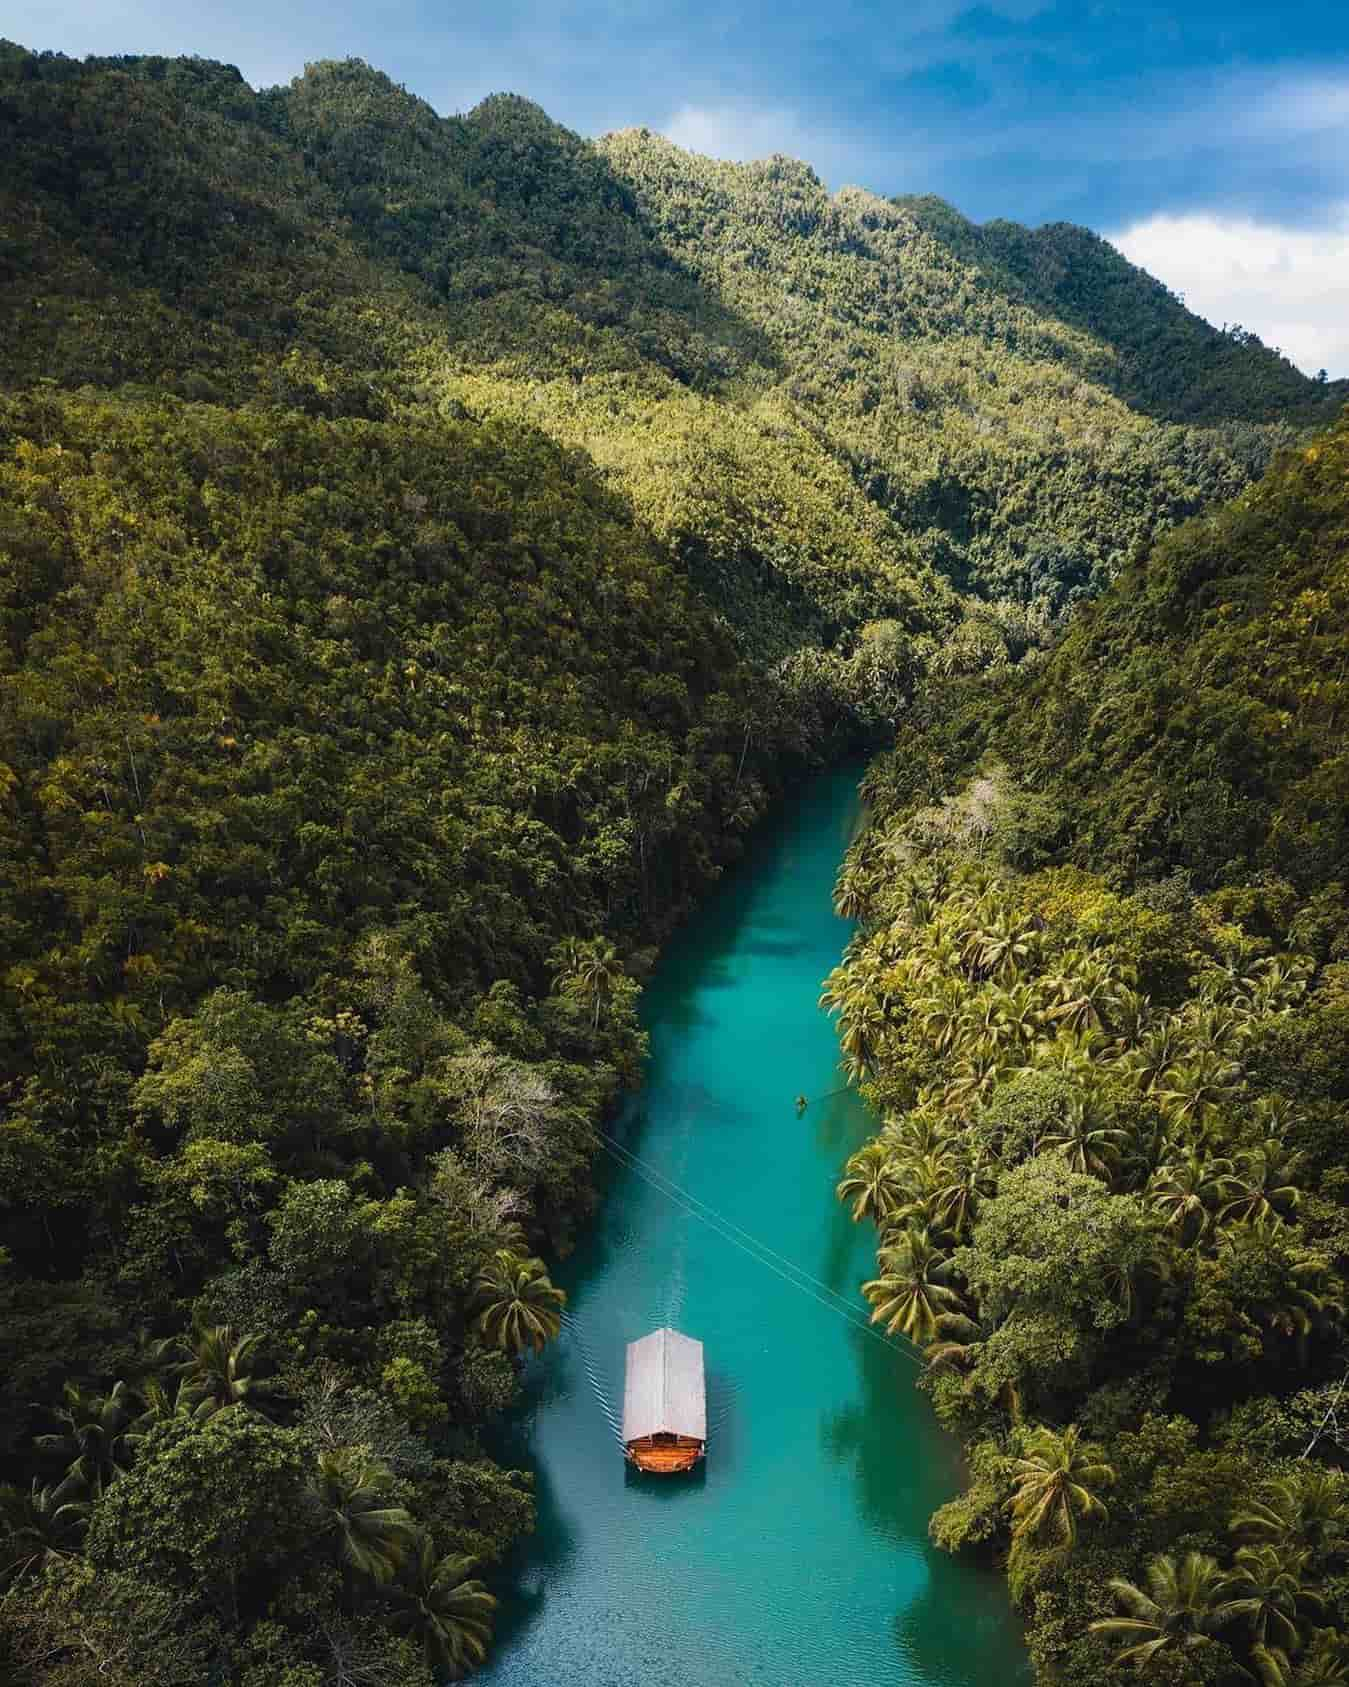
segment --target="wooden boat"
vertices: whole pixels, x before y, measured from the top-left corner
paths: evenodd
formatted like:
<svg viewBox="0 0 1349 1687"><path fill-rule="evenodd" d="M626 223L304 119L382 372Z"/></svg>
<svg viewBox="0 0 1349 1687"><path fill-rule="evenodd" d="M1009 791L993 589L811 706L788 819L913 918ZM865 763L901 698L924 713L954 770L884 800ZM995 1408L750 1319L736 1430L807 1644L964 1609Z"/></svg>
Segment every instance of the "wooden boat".
<svg viewBox="0 0 1349 1687"><path fill-rule="evenodd" d="M627 1345L622 1438L628 1460L642 1470L663 1474L686 1472L704 1457L706 1441L706 1400L702 1342L664 1327Z"/></svg>

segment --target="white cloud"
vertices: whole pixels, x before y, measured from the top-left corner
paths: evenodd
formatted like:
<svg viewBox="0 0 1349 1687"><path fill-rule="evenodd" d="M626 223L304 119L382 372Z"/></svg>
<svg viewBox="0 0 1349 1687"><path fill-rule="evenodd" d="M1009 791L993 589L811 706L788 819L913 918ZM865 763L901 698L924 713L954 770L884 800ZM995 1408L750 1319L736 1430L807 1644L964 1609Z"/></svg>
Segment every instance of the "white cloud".
<svg viewBox="0 0 1349 1687"><path fill-rule="evenodd" d="M765 108L746 105L685 105L676 110L661 129L667 138L680 148L719 159L743 162L765 158L779 152L801 157L808 142L794 113L785 108Z"/></svg>
<svg viewBox="0 0 1349 1687"><path fill-rule="evenodd" d="M1155 215L1108 237L1125 256L1183 295L1187 306L1216 325L1238 323L1280 349L1309 375L1324 367L1333 378L1349 376L1349 204L1324 229L1295 229L1249 219L1211 214Z"/></svg>

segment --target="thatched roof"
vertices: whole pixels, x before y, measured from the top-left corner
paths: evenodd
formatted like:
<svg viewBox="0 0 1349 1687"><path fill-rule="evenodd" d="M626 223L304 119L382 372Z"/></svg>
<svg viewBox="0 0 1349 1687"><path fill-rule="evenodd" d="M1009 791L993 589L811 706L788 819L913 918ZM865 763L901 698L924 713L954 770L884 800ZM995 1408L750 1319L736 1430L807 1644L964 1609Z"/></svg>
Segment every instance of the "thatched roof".
<svg viewBox="0 0 1349 1687"><path fill-rule="evenodd" d="M662 1432L706 1440L706 1408L702 1342L664 1327L628 1345L622 1435L625 1443Z"/></svg>

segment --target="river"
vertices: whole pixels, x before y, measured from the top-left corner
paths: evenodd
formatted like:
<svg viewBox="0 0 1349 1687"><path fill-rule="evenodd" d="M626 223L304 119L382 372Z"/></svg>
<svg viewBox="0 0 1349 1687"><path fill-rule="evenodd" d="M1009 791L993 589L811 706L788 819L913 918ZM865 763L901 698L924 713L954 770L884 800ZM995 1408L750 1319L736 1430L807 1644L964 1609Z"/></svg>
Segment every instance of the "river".
<svg viewBox="0 0 1349 1687"><path fill-rule="evenodd" d="M614 1131L653 1178L669 1180L690 1199L673 1199L634 1169L613 1166L601 1211L580 1248L555 1275L570 1295L570 1331L528 1370L515 1454L538 1470L539 1522L500 1614L498 1649L481 1679L505 1687L1007 1687L1030 1679L1018 1628L998 1574L954 1562L928 1544L928 1515L957 1488L957 1450L914 1387L915 1363L738 1246L700 1211L736 1225L850 1301L871 1269L872 1228L852 1225L832 1193L842 1160L869 1132L863 1105L840 1085L834 1027L816 1005L822 977L835 965L850 928L831 912L830 888L857 818L856 766L816 776L760 826L744 859L669 945L643 1000L652 1045L647 1083ZM692 1478L641 1477L626 1466L609 1418L621 1411L623 1344L666 1322L704 1341L710 1387L707 1461Z"/></svg>

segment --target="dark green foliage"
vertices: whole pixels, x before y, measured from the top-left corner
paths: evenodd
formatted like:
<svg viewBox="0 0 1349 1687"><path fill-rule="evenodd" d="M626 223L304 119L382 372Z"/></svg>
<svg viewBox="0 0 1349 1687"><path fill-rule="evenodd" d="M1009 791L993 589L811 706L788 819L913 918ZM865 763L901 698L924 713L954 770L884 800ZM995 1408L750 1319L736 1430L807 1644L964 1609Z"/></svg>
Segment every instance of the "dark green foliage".
<svg viewBox="0 0 1349 1687"><path fill-rule="evenodd" d="M925 729L904 737L868 774L872 821L839 878L862 929L827 987L848 1065L887 1117L881 1134L850 1161L841 1196L874 1189L881 1262L903 1251L905 1232L940 1242L936 1273L960 1301L935 1322L926 1382L940 1415L973 1439L971 1488L933 1518L934 1539L951 1549L1009 1538L1008 1583L1025 1610L1039 1679L1068 1684L1147 1678L1180 1684L1341 1680L1349 1668L1349 1505L1341 1473L1349 1284L1345 964L1349 783L1339 733L1349 641L1349 419L1274 464L1264 479L1225 510L1180 529L1075 621L1043 662L992 681L964 681L919 701ZM1027 1526L1017 1475L1040 1495L1053 1476L1063 1492L1054 1537ZM1079 1433L1098 1451L1073 1463Z"/></svg>
<svg viewBox="0 0 1349 1687"><path fill-rule="evenodd" d="M642 1066L637 981L790 773L985 676L981 697L1049 643L1058 616L1139 559L1162 531L1250 480L1308 399L1260 347L1223 342L1220 376L1187 411L1141 354L1113 270L1089 267L1075 309L957 250L920 212L851 192L830 197L807 166L690 158L645 132L595 143L570 135L524 99L495 95L465 117L442 118L360 62L313 64L290 88L253 90L212 62L130 56L81 62L0 45L0 1470L5 1486L0 1666L32 1687L334 1680L426 1686L474 1664L493 1608L474 1567L497 1565L533 1521L528 1478L488 1459L480 1430L515 1398L518 1349L550 1339L561 1308L544 1259L569 1245L594 1196L595 1125ZM1083 1419L1129 1425L1166 1393L1151 1371L1113 1395L1103 1352L1141 1351L1141 1320L1153 1310L1198 1346L1186 1359L1195 1389L1249 1393L1288 1352L1323 1356L1337 1314L1338 1229L1328 1202L1297 1210L1307 1235L1210 1250L1187 1267L1139 1219L1164 1117L1227 1120L1243 1091L1217 1052L1208 1065L1117 1075L1077 1108L1077 1066L1002 1085L979 1058L956 1081L970 1140L936 1169L877 1283L883 1315L939 1336L950 1356L934 1390L950 1417L995 1423L1055 1386L1087 1391ZM1117 940L1127 973L1180 1017L1193 956L1226 956L1212 923L1253 934L1240 962L1264 995L1244 1046L1250 1084L1307 1101L1288 1135L1332 1195L1342 1078L1324 1054L1347 995L1327 988L1343 941L1333 780L1309 749L1333 696L1308 690L1284 742L1298 753L1243 785L1234 771L1287 701L1230 698L1219 754L1172 776L1184 788L1183 847L1146 864L1176 870L1128 904L1069 876L1046 880L1044 999L1024 993L984 1026L999 1048L1044 1026L1083 1042L1116 1010L1116 977L1078 966L1078 952ZM1032 870L1158 851L1120 771L1125 854L1093 833L1077 780L1082 705L1057 679L1051 743L923 824L959 847ZM1012 1316L994 1276L1011 1269L997 1229L1039 1177L1091 1189L1108 1261L1090 1237L1057 1273L1042 1246L1034 1317ZM957 707L913 754L873 776L881 813L935 801L985 745L986 716ZM898 1048L869 982L847 1007L849 1061L905 1106L934 1083L951 1046ZM1029 900L978 934L978 983L1010 984L1041 931ZM1274 1011L1279 992L1307 982L1250 971L1293 920L1308 964L1328 963L1299 1022ZM1263 1116L1234 1140L1211 1218L1284 1171L1253 1159L1276 1124ZM1336 624L1331 582L1290 579L1287 605L1246 586L1252 612L1306 613L1313 641ZM1009 1455L984 1459L978 1500L950 1537L990 1538ZM1212 861L1235 832L1285 876L1253 887ZM1161 553L1196 604L1226 565ZM1163 591L1140 648L1189 635ZM1191 891L1227 879L1233 901L1188 925ZM874 860L840 886L840 905L867 914ZM1312 863L1297 867L1274 809L1289 801ZM901 1178L852 1181L884 1218ZM1027 738L1006 691L1006 761ZM1191 318L1166 320L1188 346L1209 345Z"/></svg>
<svg viewBox="0 0 1349 1687"><path fill-rule="evenodd" d="M1163 284L1135 267L1104 239L1083 227L1060 223L1029 229L1001 219L973 225L946 203L929 195L896 200L931 236L981 273L990 285L1041 312L1090 334L1114 355L1103 356L1094 375L1135 409L1172 421L1191 423L1262 422L1300 415L1310 421L1328 419L1346 396L1345 383L1320 384L1301 374L1288 359L1236 325L1220 331L1194 315Z"/></svg>

